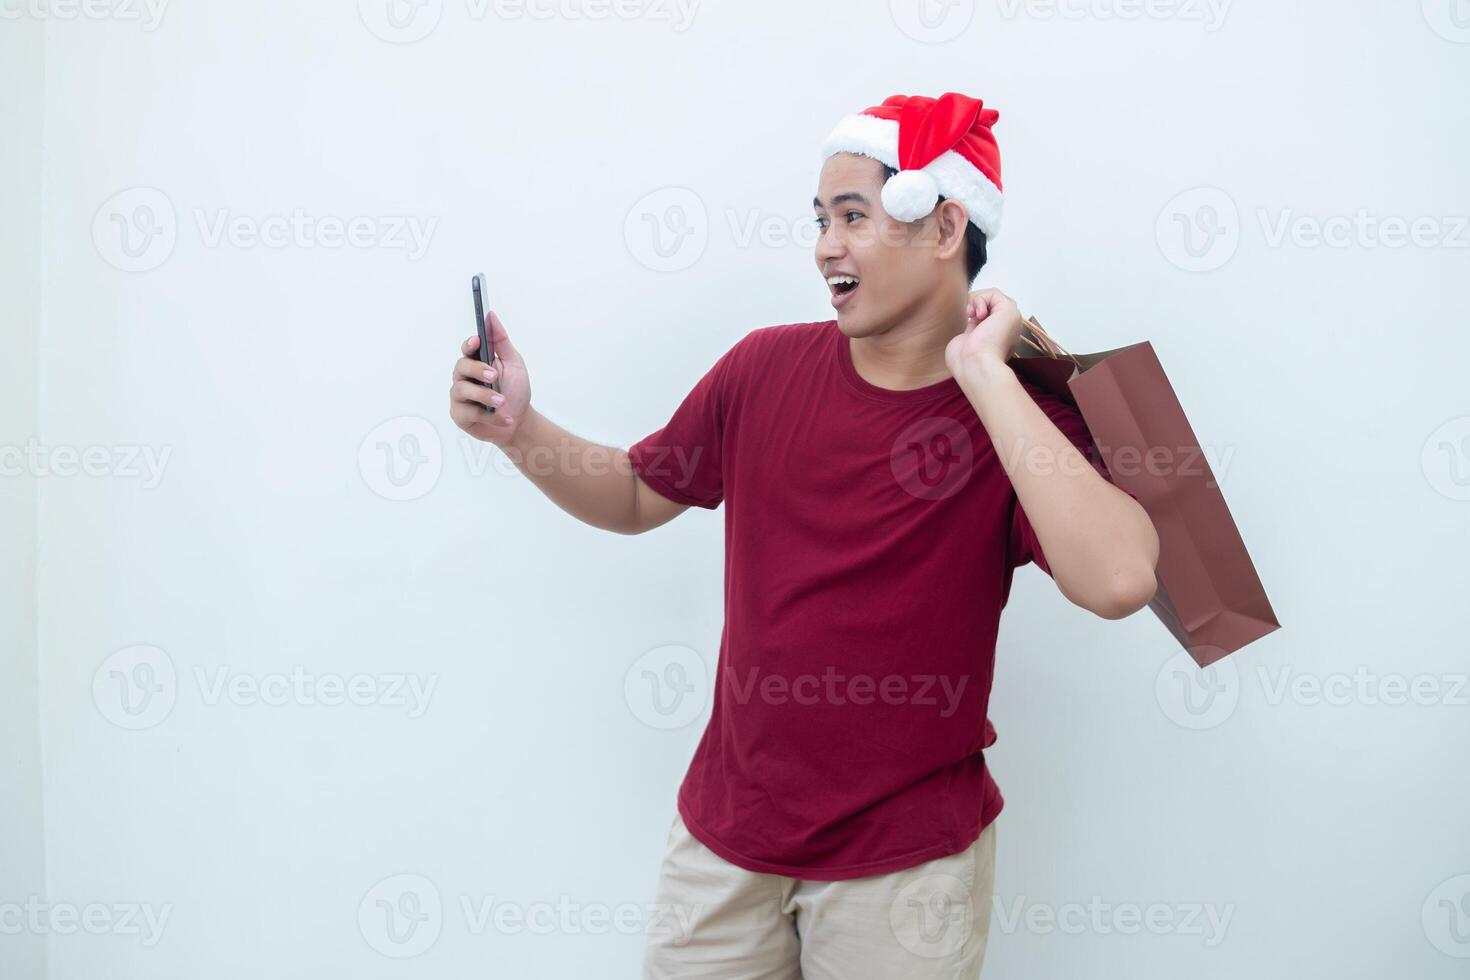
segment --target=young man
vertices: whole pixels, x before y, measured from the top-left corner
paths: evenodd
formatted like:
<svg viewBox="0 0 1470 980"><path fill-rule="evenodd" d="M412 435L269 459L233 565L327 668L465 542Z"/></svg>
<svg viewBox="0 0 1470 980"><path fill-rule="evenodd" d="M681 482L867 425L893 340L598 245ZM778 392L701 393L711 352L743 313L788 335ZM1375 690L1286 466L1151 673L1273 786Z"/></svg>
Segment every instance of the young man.
<svg viewBox="0 0 1470 980"><path fill-rule="evenodd" d="M627 534L658 527L691 506L725 508L725 617L711 717L681 786L657 890L662 917L650 924L644 976L847 980L979 976L991 917L996 817L1003 803L983 756L996 734L987 719L998 623L1015 567L1035 560L1071 602L1111 620L1141 609L1154 594L1158 539L1143 507L1111 482L1077 410L1019 379L1006 362L1023 322L1014 302L996 289L967 292L999 227L1002 196L992 108L949 92L938 99L897 96L840 122L826 142L814 206L820 234L814 255L838 318L756 328L725 353L680 404L668 423L623 452L581 441L532 409L526 365L492 313L499 374L475 360L476 338L465 342L451 394L451 414L466 432L499 445L556 504L588 524ZM537 456L613 465L538 466ZM501 395L478 383L500 377Z"/></svg>

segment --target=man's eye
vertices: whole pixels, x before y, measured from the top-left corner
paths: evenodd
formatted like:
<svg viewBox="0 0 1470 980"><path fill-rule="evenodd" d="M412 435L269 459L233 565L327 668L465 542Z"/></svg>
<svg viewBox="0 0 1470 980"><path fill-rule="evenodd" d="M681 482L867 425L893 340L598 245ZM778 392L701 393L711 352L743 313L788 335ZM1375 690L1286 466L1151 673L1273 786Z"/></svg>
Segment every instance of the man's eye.
<svg viewBox="0 0 1470 980"><path fill-rule="evenodd" d="M818 228L825 228L826 224L826 219L819 216L814 218L814 222Z"/></svg>
<svg viewBox="0 0 1470 980"><path fill-rule="evenodd" d="M850 211L845 213L845 217L848 219L849 223L853 220L851 216L856 215L859 217L863 217L862 212Z"/></svg>

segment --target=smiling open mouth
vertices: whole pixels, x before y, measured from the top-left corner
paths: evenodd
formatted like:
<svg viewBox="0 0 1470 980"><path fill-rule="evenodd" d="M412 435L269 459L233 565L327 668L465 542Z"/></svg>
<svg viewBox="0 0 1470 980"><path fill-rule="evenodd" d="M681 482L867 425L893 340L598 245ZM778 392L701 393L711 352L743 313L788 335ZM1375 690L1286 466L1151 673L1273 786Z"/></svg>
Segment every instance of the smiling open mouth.
<svg viewBox="0 0 1470 980"><path fill-rule="evenodd" d="M828 276L827 281L833 295L832 302L834 307L839 307L847 301L859 286L859 281L856 277L845 275Z"/></svg>

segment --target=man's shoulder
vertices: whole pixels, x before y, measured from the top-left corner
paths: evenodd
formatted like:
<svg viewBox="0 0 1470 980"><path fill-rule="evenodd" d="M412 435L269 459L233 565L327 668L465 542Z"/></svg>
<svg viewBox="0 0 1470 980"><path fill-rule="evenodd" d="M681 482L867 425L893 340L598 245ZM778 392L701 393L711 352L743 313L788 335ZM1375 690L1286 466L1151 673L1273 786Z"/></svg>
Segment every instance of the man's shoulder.
<svg viewBox="0 0 1470 980"><path fill-rule="evenodd" d="M733 346L739 354L768 354L774 349L779 347L785 352L793 352L804 347L811 349L827 337L829 331L836 329L836 322L832 320L821 321L783 323L763 326L752 329Z"/></svg>

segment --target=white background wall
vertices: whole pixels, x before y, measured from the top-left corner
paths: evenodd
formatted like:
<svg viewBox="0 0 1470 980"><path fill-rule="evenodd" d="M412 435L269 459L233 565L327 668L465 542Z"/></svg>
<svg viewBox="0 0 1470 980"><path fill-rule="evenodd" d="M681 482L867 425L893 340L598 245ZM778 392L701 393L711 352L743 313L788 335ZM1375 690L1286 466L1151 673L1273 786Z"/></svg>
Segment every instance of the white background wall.
<svg viewBox="0 0 1470 980"><path fill-rule="evenodd" d="M38 432L37 344L40 330L40 245L42 177L43 61L42 24L34 21L0 26L0 89L8 94L0 103L0 250L0 315L6 356L0 357L0 447L21 446ZM27 895L45 895L45 877L36 613L37 481L8 467L0 475L0 667L0 903L24 902ZM37 930L10 931L0 915L0 976L41 977L45 966L46 936Z"/></svg>
<svg viewBox="0 0 1470 980"><path fill-rule="evenodd" d="M558 512L489 447L463 439L446 416L456 346L473 328L466 281L479 270L531 368L538 409L579 434L623 447L657 427L718 355L754 327L831 316L806 231L820 139L837 119L894 93L967 92L997 107L1009 212L982 284L1003 287L1075 350L1153 341L1201 438L1285 627L1205 676L1191 673L1151 613L1107 623L1069 605L1036 567L1018 573L1000 639L991 759L1006 798L987 977L1461 977L1470 961L1470 695L1463 610L1470 485L1470 403L1466 397L1470 12L1463 0L1381 3L1155 0L1137 17L1123 0L960 0L920 21L914 2L673 5L636 0L596 18L585 4L486 7L477 0L427 0L395 29L382 2L60 6L5 4L5 122L5 340L5 445L82 453L92 475L31 461L5 479L5 746L0 902L98 908L95 931L45 926L0 936L0 974L27 977L636 976L643 907L651 900L678 784L706 717L663 731L623 685L648 651L681 643L713 666L721 625L722 514L697 511L641 538L599 533ZM332 706L295 692L270 705L248 690L295 671L373 686L378 703ZM442 902L406 944L386 936L379 902L410 893ZM402 677L433 685L422 709L387 702ZM317 222L355 219L364 242L333 246ZM270 246L250 235L296 213L306 229ZM1420 220L1420 241L1394 245L1375 226ZM425 233L423 248L402 247L401 219ZM1338 246L1310 238L1323 225L1349 233ZM1157 904L1153 930L1127 916ZM38 862L43 801L47 888Z"/></svg>

